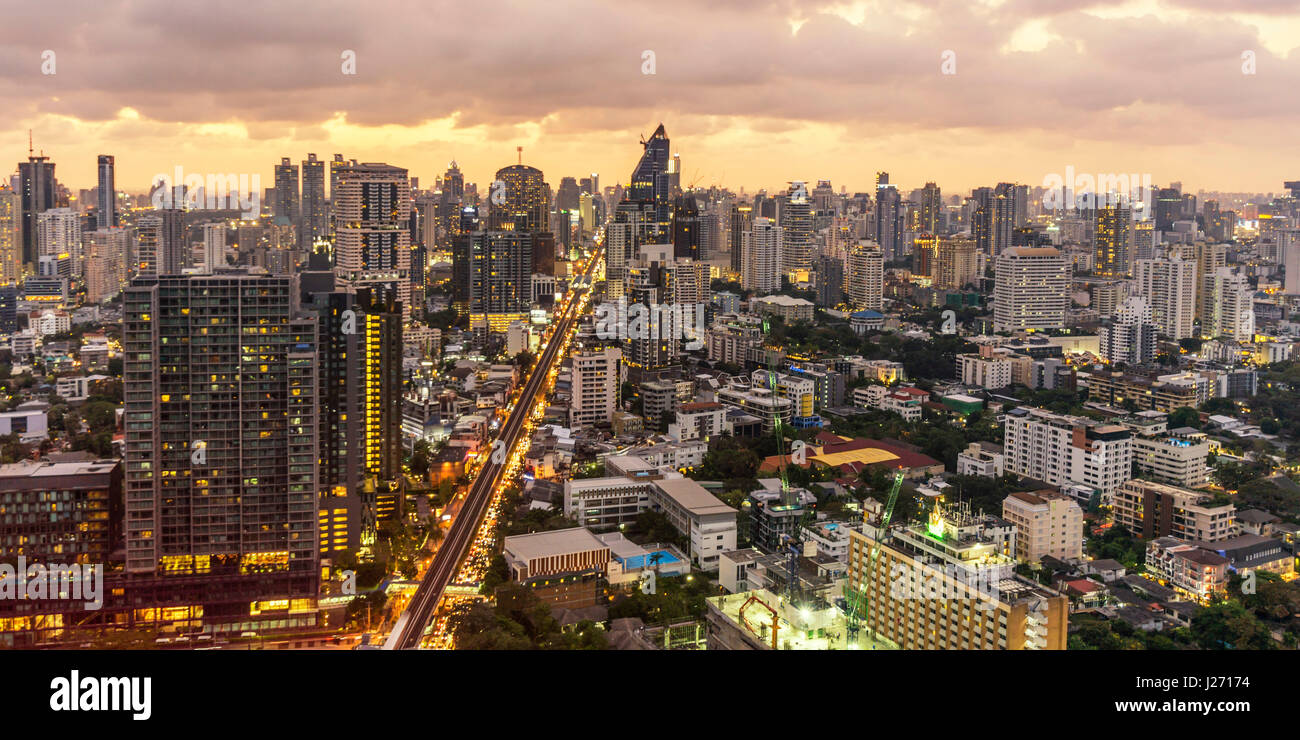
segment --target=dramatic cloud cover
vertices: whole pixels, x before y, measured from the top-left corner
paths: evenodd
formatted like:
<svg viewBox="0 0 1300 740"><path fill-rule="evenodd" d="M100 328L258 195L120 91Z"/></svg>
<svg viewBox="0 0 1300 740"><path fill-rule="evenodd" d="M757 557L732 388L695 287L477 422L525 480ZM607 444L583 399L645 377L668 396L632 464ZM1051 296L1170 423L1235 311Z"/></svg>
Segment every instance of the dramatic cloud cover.
<svg viewBox="0 0 1300 740"><path fill-rule="evenodd" d="M92 186L96 153L117 155L119 188L138 191L160 172L260 172L266 185L279 156L302 160L307 152L404 165L427 183L455 157L471 181L486 182L496 168L515 162L515 146L552 181L599 171L605 185L626 179L638 153L637 137L663 121L683 159L686 182L759 188L821 178L862 190L881 169L906 188L936 179L950 194L1005 179L1036 184L1071 164L1079 171L1151 173L1155 181L1232 190L1277 191L1282 180L1300 178L1295 120L1300 112L1300 4L1281 0L1141 0L1119 4L1074 0L891 0L831 3L809 0L461 2L398 0L201 4L156 0L14 4L0 29L0 148L13 163L25 157L28 128L70 187ZM343 51L356 54L356 75L342 74ZM55 52L56 74L42 74L43 51ZM642 74L646 50L654 51L655 75ZM942 74L941 63L950 50L957 74Z"/></svg>

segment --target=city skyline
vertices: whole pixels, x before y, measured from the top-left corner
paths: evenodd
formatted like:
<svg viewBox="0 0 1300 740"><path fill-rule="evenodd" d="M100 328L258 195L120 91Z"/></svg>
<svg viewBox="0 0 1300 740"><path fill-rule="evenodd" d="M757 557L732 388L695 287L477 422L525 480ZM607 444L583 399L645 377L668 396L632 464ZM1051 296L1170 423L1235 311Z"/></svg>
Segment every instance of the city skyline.
<svg viewBox="0 0 1300 740"><path fill-rule="evenodd" d="M628 172L629 144L666 121L683 157L683 185L775 190L794 178L867 190L873 172L890 171L906 190L933 179L953 193L1006 180L1036 185L1055 172L1150 172L1155 182L1182 181L1186 191L1276 192L1297 145L1284 134L1293 106L1269 93L1300 82L1300 64L1294 56L1300 11L1276 2L1250 13L1192 0L1143 0L1103 10L1086 1L1046 10L1024 2L813 5L773 2L761 13L730 4L704 10L667 30L638 30L629 16L637 10L577 2L545 9L511 5L445 9L445 16L415 17L400 4L358 19L337 5L309 16L290 3L234 30L239 19L197 23L186 9L144 2L125 3L126 13L85 6L86 25L65 27L38 18L3 31L10 71L0 79L0 97L12 110L0 146L21 156L33 130L36 146L59 165L60 180L75 190L95 185L97 154L115 155L118 187L135 193L178 164L193 172L269 172L280 156L340 152L360 160L396 163L428 181L454 159L480 185L524 146L524 161L552 176ZM458 28L497 28L481 45L464 45ZM1133 48L1152 64L1127 64ZM349 51L356 75L344 74Z"/></svg>

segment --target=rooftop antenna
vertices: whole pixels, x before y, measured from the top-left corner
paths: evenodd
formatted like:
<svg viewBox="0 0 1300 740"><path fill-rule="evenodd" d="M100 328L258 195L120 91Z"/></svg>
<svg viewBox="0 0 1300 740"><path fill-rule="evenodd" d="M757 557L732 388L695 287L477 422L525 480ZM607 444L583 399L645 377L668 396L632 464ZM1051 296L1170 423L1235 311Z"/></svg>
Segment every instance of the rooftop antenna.
<svg viewBox="0 0 1300 740"><path fill-rule="evenodd" d="M523 146L517 146L518 158L518 164L522 166L522 152Z"/></svg>
<svg viewBox="0 0 1300 740"><path fill-rule="evenodd" d="M29 129L29 159L33 154L33 146L32 131L33 130Z"/></svg>

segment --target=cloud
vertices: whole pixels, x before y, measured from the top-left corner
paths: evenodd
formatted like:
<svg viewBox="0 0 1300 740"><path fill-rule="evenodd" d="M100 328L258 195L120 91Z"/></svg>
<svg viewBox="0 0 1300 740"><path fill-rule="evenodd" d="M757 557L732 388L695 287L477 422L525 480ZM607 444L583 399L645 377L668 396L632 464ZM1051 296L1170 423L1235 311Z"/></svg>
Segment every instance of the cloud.
<svg viewBox="0 0 1300 740"><path fill-rule="evenodd" d="M239 5L219 14L204 6L154 0L68 3L57 15L38 5L10 9L0 33L0 105L12 127L0 140L11 147L31 125L51 150L80 147L88 136L109 147L151 136L158 154L192 147L196 125L230 123L244 132L250 158L274 142L290 148L355 144L408 154L418 142L452 144L464 151L501 151L509 162L516 142L536 151L583 152L607 163L635 158L634 135L663 119L676 137L709 137L719 156L736 156L739 143L779 136L796 143L800 132L883 139L946 149L955 130L967 140L1044 141L1065 136L1120 150L1189 146L1268 147L1295 153L1288 126L1300 110L1300 99L1283 93L1300 84L1300 56L1269 53L1250 18L1262 14L1300 23L1295 3L1154 0L1126 14L1107 12L1113 4L1075 0L860 2L660 2L653 4L573 0L550 2L282 2L250 12ZM40 53L56 50L58 74L41 75ZM1249 48L1256 54L1257 75L1242 75L1240 54ZM956 54L957 75L940 74L941 53ZM342 74L342 51L356 52L356 75ZM642 51L656 54L656 75L641 74ZM786 170L798 166L798 150L781 154ZM811 150L839 151L841 142L818 142ZM123 107L138 111L139 122L120 121ZM761 155L742 169L756 173ZM442 163L451 152L427 154Z"/></svg>

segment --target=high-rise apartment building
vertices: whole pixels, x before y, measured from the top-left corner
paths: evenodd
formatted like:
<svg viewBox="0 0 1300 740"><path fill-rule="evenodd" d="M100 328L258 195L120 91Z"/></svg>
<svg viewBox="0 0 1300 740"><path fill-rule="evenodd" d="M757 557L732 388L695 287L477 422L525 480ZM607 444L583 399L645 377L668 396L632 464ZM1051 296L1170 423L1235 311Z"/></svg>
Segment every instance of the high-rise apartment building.
<svg viewBox="0 0 1300 740"><path fill-rule="evenodd" d="M468 267L467 278L469 282L468 305L471 329L481 332L501 333L506 331L512 322L527 321L532 302L531 282L533 271L533 234L525 231L481 231L466 235Z"/></svg>
<svg viewBox="0 0 1300 740"><path fill-rule="evenodd" d="M128 229L122 228L97 229L85 235L85 279L88 304L100 303L120 293L125 286L126 279L127 257L130 246L130 234Z"/></svg>
<svg viewBox="0 0 1300 740"><path fill-rule="evenodd" d="M301 252L310 252L317 239L327 238L329 231L329 210L326 196L324 162L313 153L309 153L308 158L301 163L301 220L298 233Z"/></svg>
<svg viewBox="0 0 1300 740"><path fill-rule="evenodd" d="M276 225L287 225L297 227L301 226L301 200L299 170L289 157L283 157L280 164L274 167L274 179L275 199L273 205L273 215Z"/></svg>
<svg viewBox="0 0 1300 740"><path fill-rule="evenodd" d="M184 213L181 209L163 209L154 211L136 220L137 244L130 277L145 276L178 275L191 264Z"/></svg>
<svg viewBox="0 0 1300 740"><path fill-rule="evenodd" d="M1121 426L1100 424L1084 417L1064 415L1036 408L1019 407L1008 412L1004 428L1005 471L1030 478L1058 487L1067 483L1077 483L1091 488L1107 498L1131 476L1132 447L1130 430Z"/></svg>
<svg viewBox="0 0 1300 740"><path fill-rule="evenodd" d="M1113 320L1100 330L1100 350L1102 358L1112 364L1138 365L1151 362L1155 356L1156 340L1156 328L1152 321L1152 311L1147 299L1140 297L1129 297L1124 301Z"/></svg>
<svg viewBox="0 0 1300 740"><path fill-rule="evenodd" d="M813 241L811 207L807 192L803 183L796 182L785 200L781 203L780 214L781 237L782 241L780 251L780 272L782 276L790 276L797 272L805 272L810 269L813 252ZM780 289L779 278L776 289Z"/></svg>
<svg viewBox="0 0 1300 740"><path fill-rule="evenodd" d="M61 260L70 260L73 267L73 274L80 275L83 243L81 214L69 208L55 208L37 215L37 258L51 257Z"/></svg>
<svg viewBox="0 0 1300 740"><path fill-rule="evenodd" d="M613 220L606 226L606 290L609 297L616 300L624 296L624 285L628 269L636 260L642 244L652 244L655 227L653 204L630 201L623 201L616 206Z"/></svg>
<svg viewBox="0 0 1300 740"><path fill-rule="evenodd" d="M1134 294L1144 297L1150 304L1152 311L1152 322L1160 333L1174 341L1194 336L1194 325L1197 288L1197 263L1174 254L1167 257L1139 260L1135 264Z"/></svg>
<svg viewBox="0 0 1300 740"><path fill-rule="evenodd" d="M876 192L875 227L874 238L888 262L906 257L909 250L903 239L904 208L898 190L892 185L888 184L888 176L884 173L879 173L885 177L883 183L878 180Z"/></svg>
<svg viewBox="0 0 1300 740"><path fill-rule="evenodd" d="M874 243L864 242L856 245L849 250L844 279L844 290L850 307L854 310L866 310L881 311L883 306L883 282L885 255L882 249Z"/></svg>
<svg viewBox="0 0 1300 740"><path fill-rule="evenodd" d="M258 614L294 614L318 595L317 516L317 331L314 317L299 312L296 279L243 270L226 270L217 274L136 278L124 297L125 501L126 572L136 584L152 581L153 595L140 601L151 607L182 607L219 631L237 630Z"/></svg>
<svg viewBox="0 0 1300 740"><path fill-rule="evenodd" d="M335 232L335 273L339 280L354 287L371 286L381 291L394 289L406 317L410 312L410 266L411 256L409 224L411 204L411 193L407 170L381 163L364 163L338 166L338 192L331 202Z"/></svg>
<svg viewBox="0 0 1300 740"><path fill-rule="evenodd" d="M608 348L587 352L575 352L572 357L572 401L570 405L570 427L575 430L600 424L609 424L617 407L622 353L618 348Z"/></svg>
<svg viewBox="0 0 1300 740"><path fill-rule="evenodd" d="M1196 315L1203 324L1207 323L1208 302L1207 297L1210 291L1212 278L1217 274L1219 269L1226 266L1227 245L1223 244L1199 242L1195 245L1195 252L1197 264L1197 281Z"/></svg>
<svg viewBox="0 0 1300 740"><path fill-rule="evenodd" d="M1070 302L1069 291L1072 269L1070 258L1054 248L1008 247L998 255L995 270L994 309L994 331L1013 331L1064 328L1066 315Z"/></svg>
<svg viewBox="0 0 1300 740"><path fill-rule="evenodd" d="M771 219L759 217L753 219L751 227L742 241L742 287L760 296L778 292L781 288L783 229Z"/></svg>
<svg viewBox="0 0 1300 740"><path fill-rule="evenodd" d="M743 251L742 247L745 237L752 229L753 209L751 205L738 202L733 204L730 213L728 236L730 252L730 266L732 271L738 274L743 272Z"/></svg>
<svg viewBox="0 0 1300 740"><path fill-rule="evenodd" d="M0 285L16 285L21 281L23 273L23 224L22 201L19 191L0 185Z"/></svg>
<svg viewBox="0 0 1300 740"><path fill-rule="evenodd" d="M1203 337L1229 337L1238 341L1252 340L1255 328L1254 309L1254 293L1245 274L1229 267L1221 267L1202 281L1205 290L1204 311L1201 317L1201 333Z"/></svg>
<svg viewBox="0 0 1300 740"><path fill-rule="evenodd" d="M997 257L1005 249L1012 246L1012 237L1016 227L1017 197L1019 192L1013 183L1000 183L994 188L978 188L973 192L974 210L971 215L971 232L976 241L977 250L991 257Z"/></svg>
<svg viewBox="0 0 1300 740"><path fill-rule="evenodd" d="M210 273L219 268L226 266L226 244L227 228L225 222L216 222L203 224L203 268Z"/></svg>

